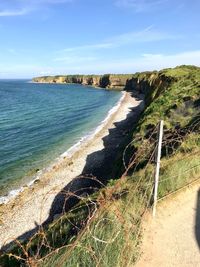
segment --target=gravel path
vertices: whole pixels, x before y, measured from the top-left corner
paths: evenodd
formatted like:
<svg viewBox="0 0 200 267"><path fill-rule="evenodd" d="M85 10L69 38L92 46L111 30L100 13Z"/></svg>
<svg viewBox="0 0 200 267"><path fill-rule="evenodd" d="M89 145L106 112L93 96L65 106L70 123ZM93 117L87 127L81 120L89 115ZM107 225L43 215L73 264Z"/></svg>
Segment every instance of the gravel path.
<svg viewBox="0 0 200 267"><path fill-rule="evenodd" d="M140 259L135 266L138 267L179 267L188 267L192 266L196 267L200 266L200 179L197 182L180 192L160 202L158 206L156 218L154 220L151 215L148 213L143 226L144 231L143 233L142 254Z"/></svg>

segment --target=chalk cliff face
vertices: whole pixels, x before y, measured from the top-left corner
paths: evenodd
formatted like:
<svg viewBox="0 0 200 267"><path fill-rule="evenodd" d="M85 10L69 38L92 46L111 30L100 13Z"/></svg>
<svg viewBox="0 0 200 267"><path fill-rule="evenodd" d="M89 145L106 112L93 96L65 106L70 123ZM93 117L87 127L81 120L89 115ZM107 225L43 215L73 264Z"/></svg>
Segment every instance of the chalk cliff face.
<svg viewBox="0 0 200 267"><path fill-rule="evenodd" d="M163 72L162 71L158 72L154 71L156 72L150 72L138 73L134 75L131 79L127 80L125 88L126 91L136 91L145 95L145 99L149 104L152 100L156 98L171 84L177 80L173 77L168 76Z"/></svg>
<svg viewBox="0 0 200 267"><path fill-rule="evenodd" d="M151 102L155 98L176 79L170 75L166 75L165 71L155 71L153 72L146 72L131 74L122 74L116 75L118 74L94 75L78 75L56 76L48 76L33 78L33 82L44 83L75 83L89 86L98 87L109 89L117 90L136 91L145 95L146 102Z"/></svg>
<svg viewBox="0 0 200 267"><path fill-rule="evenodd" d="M33 78L33 82L44 83L75 83L97 87L99 87L111 89L117 89L121 90L125 88L127 80L127 79L132 77L134 75L113 75L107 74L109 75L77 75L57 76L46 76Z"/></svg>
<svg viewBox="0 0 200 267"><path fill-rule="evenodd" d="M128 74L123 74L119 75L115 74L97 75L79 75L57 76L46 76L33 78L33 82L44 83L74 83L99 87L111 89L117 89L121 90L125 89L130 90L135 89L145 93L150 87L155 86L159 87L171 81L169 77L165 76L162 72L142 72L144 73Z"/></svg>

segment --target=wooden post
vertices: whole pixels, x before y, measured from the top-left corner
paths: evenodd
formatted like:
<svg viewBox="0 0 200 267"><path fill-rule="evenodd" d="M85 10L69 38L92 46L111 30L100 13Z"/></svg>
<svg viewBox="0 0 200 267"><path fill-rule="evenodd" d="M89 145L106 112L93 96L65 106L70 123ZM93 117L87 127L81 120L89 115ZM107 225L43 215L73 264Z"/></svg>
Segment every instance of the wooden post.
<svg viewBox="0 0 200 267"><path fill-rule="evenodd" d="M159 177L160 165L161 151L162 147L163 131L163 124L164 124L163 120L160 121L159 132L159 136L157 153L156 166L155 178L154 193L153 211L153 217L155 217L156 211L157 199L158 189Z"/></svg>

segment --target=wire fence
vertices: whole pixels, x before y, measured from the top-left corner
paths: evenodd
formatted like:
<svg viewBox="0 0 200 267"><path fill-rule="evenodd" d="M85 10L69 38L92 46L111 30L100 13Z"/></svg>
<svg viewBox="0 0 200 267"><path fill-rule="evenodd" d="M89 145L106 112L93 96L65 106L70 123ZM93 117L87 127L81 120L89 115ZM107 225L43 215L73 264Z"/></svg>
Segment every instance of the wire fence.
<svg viewBox="0 0 200 267"><path fill-rule="evenodd" d="M20 266L113 266L130 266L137 258L139 254L138 249L141 236L141 224L142 218L147 210L152 207L153 201L155 170L155 162L158 146L158 124L144 136L136 136L124 149L122 161L123 161L124 171L119 180L105 184L95 177L91 175L79 177L81 183L87 179L87 186L83 186L74 191L64 190L59 193L59 197L63 199L61 212L53 217L52 221L46 225L42 221L32 236L26 242L15 239L12 243L15 249L7 254L8 258L18 262ZM158 194L159 199L184 186L199 178L200 164L199 156L200 154L199 119L190 125L184 128L178 128L171 130L165 128L163 136ZM55 195L54 189L43 197L43 203L51 195ZM110 251L112 251L112 258L109 259ZM9 244L5 241L5 247ZM40 217L42 218L42 208Z"/></svg>

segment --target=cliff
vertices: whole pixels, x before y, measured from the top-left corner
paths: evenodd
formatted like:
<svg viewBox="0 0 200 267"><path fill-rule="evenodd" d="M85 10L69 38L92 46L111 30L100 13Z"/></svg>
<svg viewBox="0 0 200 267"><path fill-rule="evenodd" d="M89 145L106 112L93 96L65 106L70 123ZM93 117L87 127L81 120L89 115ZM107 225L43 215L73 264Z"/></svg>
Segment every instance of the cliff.
<svg viewBox="0 0 200 267"><path fill-rule="evenodd" d="M106 74L104 75L76 75L56 76L45 76L33 78L32 82L45 83L74 83L91 86L104 88L122 90L126 86L127 80L131 79L133 75L128 75L124 74L120 75L114 74Z"/></svg>
<svg viewBox="0 0 200 267"><path fill-rule="evenodd" d="M166 89L170 87L174 84L178 85L182 83L184 84L188 82L185 81L195 82L190 78L200 72L200 68L193 66L187 66L183 65L172 69L171 68L162 70L160 71L144 72L132 74L116 74L94 75L74 75L52 76L46 76L33 78L32 82L41 83L72 83L86 85L103 88L115 90L121 90L132 91L144 94L145 98L146 105L148 105L154 100L164 93Z"/></svg>
<svg viewBox="0 0 200 267"><path fill-rule="evenodd" d="M33 78L33 82L40 83L64 83L68 84L72 83L92 86L95 87L118 90L137 91L145 95L146 102L151 102L156 96L158 94L167 86L174 81L174 78L166 75L163 71L159 72L155 71L153 72L146 72L131 74L116 74L94 75L77 75L55 76L46 76Z"/></svg>
<svg viewBox="0 0 200 267"><path fill-rule="evenodd" d="M165 86L169 85L174 79L169 77L162 71L159 72L156 71L152 72L146 72L131 74L116 74L94 75L74 75L52 76L45 76L33 78L32 81L38 83L59 83L63 84L64 83L68 84L72 83L86 85L90 86L103 88L117 90L124 90L131 91L135 90L146 95L150 95L154 88L158 88L158 91Z"/></svg>
<svg viewBox="0 0 200 267"><path fill-rule="evenodd" d="M21 266L27 263L37 263L41 266L95 266L129 266L134 264L138 258L141 235L141 222L146 211L151 208L151 202L154 183L155 167L155 153L157 146L158 122L164 119L164 131L161 155L161 163L158 193L159 199L185 186L199 178L200 168L199 162L200 146L200 68L193 66L181 66L171 69L167 69L160 71L137 73L133 75L71 76L60 76L35 78L34 82L72 82L108 88L114 86L129 91L136 91L145 95L146 103L145 110L135 123L129 125L125 136L123 149L119 153L119 160L113 163L109 173L114 173L116 181L109 179L108 184L103 186L99 191L90 196L82 194L80 203L68 212L57 218L49 225L40 228L37 234L21 244L17 243L9 253L5 253L0 256L0 266Z"/></svg>

